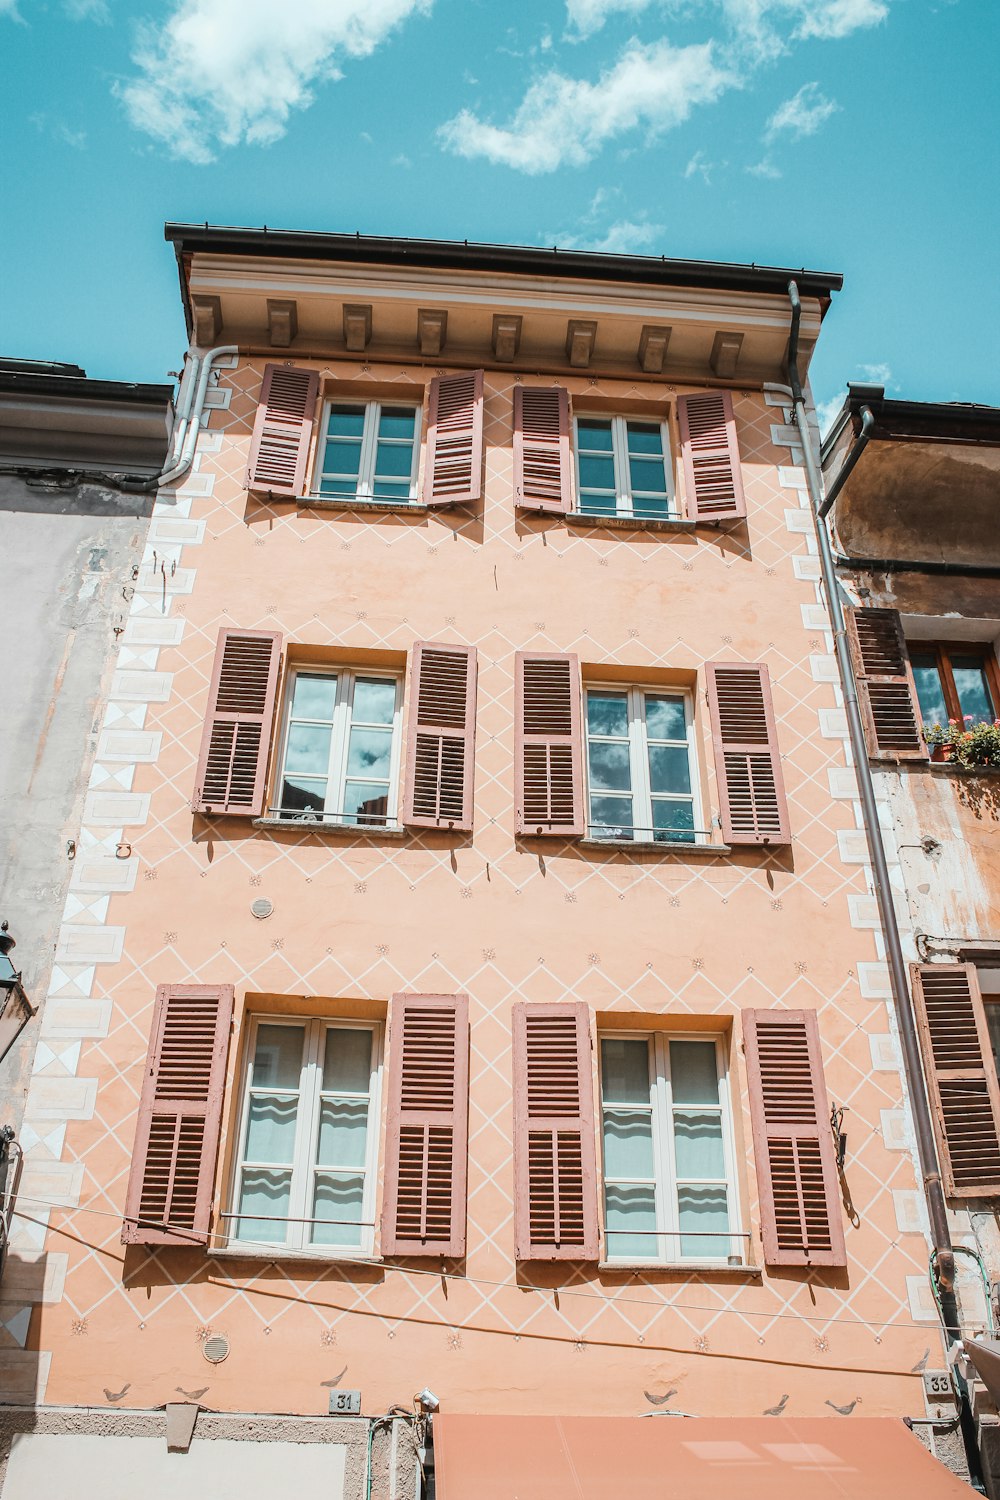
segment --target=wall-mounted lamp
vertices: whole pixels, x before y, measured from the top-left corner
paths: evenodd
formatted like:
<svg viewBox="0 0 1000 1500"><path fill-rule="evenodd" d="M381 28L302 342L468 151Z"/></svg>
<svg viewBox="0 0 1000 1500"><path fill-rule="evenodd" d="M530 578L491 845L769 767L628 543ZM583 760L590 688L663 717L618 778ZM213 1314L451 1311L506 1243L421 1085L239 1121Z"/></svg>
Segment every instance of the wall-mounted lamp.
<svg viewBox="0 0 1000 1500"><path fill-rule="evenodd" d="M15 968L9 955L16 943L9 931L8 923L5 919L0 925L0 1060L6 1055L24 1026L34 1013L34 1009L28 1000L22 986L20 973Z"/></svg>
<svg viewBox="0 0 1000 1500"><path fill-rule="evenodd" d="M830 1123L833 1136L837 1167L839 1171L843 1171L845 1165L847 1149L847 1136L843 1128L843 1120L846 1108L833 1105L831 1110Z"/></svg>
<svg viewBox="0 0 1000 1500"><path fill-rule="evenodd" d="M429 1388L425 1387L413 1397L415 1406L419 1406L422 1411L426 1413L432 1413L438 1410L440 1402L436 1396Z"/></svg>

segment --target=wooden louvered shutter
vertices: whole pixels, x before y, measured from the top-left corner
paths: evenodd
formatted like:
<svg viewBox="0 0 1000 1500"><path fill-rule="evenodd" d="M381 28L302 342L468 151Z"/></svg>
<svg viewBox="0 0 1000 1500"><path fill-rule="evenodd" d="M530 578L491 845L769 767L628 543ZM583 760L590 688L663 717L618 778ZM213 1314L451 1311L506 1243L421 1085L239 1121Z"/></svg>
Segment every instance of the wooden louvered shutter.
<svg viewBox="0 0 1000 1500"><path fill-rule="evenodd" d="M514 417L513 440L515 503L518 508L539 512L565 513L572 508L572 481L570 439L569 397L566 389L559 387L527 387L516 385L514 391Z"/></svg>
<svg viewBox="0 0 1000 1500"><path fill-rule="evenodd" d="M790 843L790 832L767 666L762 664L710 663L706 665L709 707L720 796L720 812L724 841L734 845L780 845Z"/></svg>
<svg viewBox="0 0 1000 1500"><path fill-rule="evenodd" d="M742 1018L765 1264L769 1265L844 1266L846 1261L836 1162L822 1064L817 1017L814 1011L778 1010L744 1010Z"/></svg>
<svg viewBox="0 0 1000 1500"><path fill-rule="evenodd" d="M876 757L885 754L908 759L926 758L927 753L922 734L913 676L898 612L892 609L860 608L846 612L847 631L858 690L859 703L869 754Z"/></svg>
<svg viewBox="0 0 1000 1500"><path fill-rule="evenodd" d="M518 652L515 667L515 745L516 823L518 832L526 835L576 837L585 833L582 774L581 679L576 655Z"/></svg>
<svg viewBox="0 0 1000 1500"><path fill-rule="evenodd" d="M512 1014L513 1054L515 1212L515 1254L521 1260L596 1260L599 1256L595 1131L589 1015L585 1003L515 1003Z"/></svg>
<svg viewBox="0 0 1000 1500"><path fill-rule="evenodd" d="M193 806L198 812L259 817L263 809L269 744L277 686L281 637L279 633L236 630L224 627L219 635L200 752Z"/></svg>
<svg viewBox="0 0 1000 1500"><path fill-rule="evenodd" d="M381 1244L383 1255L463 1256L465 1252L468 1121L469 1026L467 995L396 994L391 1001L389 1023L389 1059L385 1181Z"/></svg>
<svg viewBox="0 0 1000 1500"><path fill-rule="evenodd" d="M402 822L410 826L472 831L473 821L477 656L475 648L418 641L415 645L410 679L405 782Z"/></svg>
<svg viewBox="0 0 1000 1500"><path fill-rule="evenodd" d="M266 491L274 495L298 496L304 494L312 427L319 386L319 377L316 371L290 365L269 364L266 368L253 431L247 475L247 489Z"/></svg>
<svg viewBox="0 0 1000 1500"><path fill-rule="evenodd" d="M986 1016L974 964L913 965L913 990L917 1019L941 1160L945 1192L951 1197L964 1198L1000 1195L1000 1099Z"/></svg>
<svg viewBox="0 0 1000 1500"><path fill-rule="evenodd" d="M739 518L747 515L731 392L723 390L713 390L701 394L678 397L678 412L687 503L687 518L702 521L718 521Z"/></svg>
<svg viewBox="0 0 1000 1500"><path fill-rule="evenodd" d="M157 991L128 1184L122 1243L194 1245L207 1243L220 1134L229 1035L234 993L232 986L159 985Z"/></svg>
<svg viewBox="0 0 1000 1500"><path fill-rule="evenodd" d="M436 507L473 502L480 498L482 481L483 447L483 393L484 371L479 370L433 378L430 387L426 462L422 502L429 506Z"/></svg>

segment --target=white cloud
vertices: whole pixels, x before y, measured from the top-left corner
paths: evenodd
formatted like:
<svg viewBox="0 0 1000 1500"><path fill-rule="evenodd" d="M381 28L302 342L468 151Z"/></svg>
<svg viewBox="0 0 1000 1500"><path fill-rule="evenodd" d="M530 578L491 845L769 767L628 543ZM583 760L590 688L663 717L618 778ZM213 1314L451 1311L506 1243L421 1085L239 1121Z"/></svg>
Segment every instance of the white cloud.
<svg viewBox="0 0 1000 1500"><path fill-rule="evenodd" d="M777 180L783 176L782 172L768 155L759 162L749 166L745 170L751 175L765 179Z"/></svg>
<svg viewBox="0 0 1000 1500"><path fill-rule="evenodd" d="M825 401L817 402L816 411L821 437L825 439L833 424L834 420L844 404L844 394L838 394Z"/></svg>
<svg viewBox="0 0 1000 1500"><path fill-rule="evenodd" d="M840 39L859 29L879 23L887 17L890 0L686 0L658 0L659 7L669 12L720 9L728 26L740 43L760 59L780 54L785 48L781 27L797 38ZM617 14L637 15L650 7L656 0L566 0L567 19L577 36L586 37L601 29L609 18Z"/></svg>
<svg viewBox="0 0 1000 1500"><path fill-rule="evenodd" d="M439 135L445 147L462 156L487 160L534 174L586 163L611 139L643 125L652 135L682 123L696 105L713 101L736 80L714 62L712 42L675 49L665 40L644 46L633 40L613 68L602 74L596 83L571 79L556 71L548 72L532 83L508 125L500 127L481 120L466 109L440 127Z"/></svg>
<svg viewBox="0 0 1000 1500"><path fill-rule="evenodd" d="M801 38L841 39L855 30L869 27L883 21L888 14L888 0L817 0L811 4L805 4L801 7L804 13L795 34Z"/></svg>
<svg viewBox="0 0 1000 1500"><path fill-rule="evenodd" d="M888 386L892 384L892 369L886 362L870 364L861 364L857 367L862 379L866 383Z"/></svg>
<svg viewBox="0 0 1000 1500"><path fill-rule="evenodd" d="M686 165L683 175L685 179L690 179L697 175L701 176L706 185L710 185L712 174L717 164L708 159L705 152L699 149L695 152Z"/></svg>
<svg viewBox="0 0 1000 1500"><path fill-rule="evenodd" d="M13 20L24 24L21 16L17 8L17 0L0 0L0 17L7 16Z"/></svg>
<svg viewBox="0 0 1000 1500"><path fill-rule="evenodd" d="M220 147L269 144L284 135L291 112L311 105L315 86L341 77L340 60L366 57L411 14L428 12L432 0L284 0L175 0L172 14L163 25L143 28L133 59L139 75L117 88L132 124L167 146L174 155L199 164L211 161Z"/></svg>
<svg viewBox="0 0 1000 1500"><path fill-rule="evenodd" d="M817 81L803 85L793 96L782 103L768 120L765 138L771 140L783 132L790 132L794 140L814 134L840 107L836 102L828 99L821 93Z"/></svg>
<svg viewBox="0 0 1000 1500"><path fill-rule="evenodd" d="M110 24L111 18L107 0L64 0L64 8L70 19L79 21L90 20L98 24Z"/></svg>
<svg viewBox="0 0 1000 1500"><path fill-rule="evenodd" d="M614 13L627 13L635 15L647 8L652 0L566 0L567 19L580 37L586 37L601 29L609 16Z"/></svg>
<svg viewBox="0 0 1000 1500"><path fill-rule="evenodd" d="M666 229L663 225L625 220L621 220L611 225L602 237L584 247L600 252L622 254L636 254L653 250L661 241Z"/></svg>

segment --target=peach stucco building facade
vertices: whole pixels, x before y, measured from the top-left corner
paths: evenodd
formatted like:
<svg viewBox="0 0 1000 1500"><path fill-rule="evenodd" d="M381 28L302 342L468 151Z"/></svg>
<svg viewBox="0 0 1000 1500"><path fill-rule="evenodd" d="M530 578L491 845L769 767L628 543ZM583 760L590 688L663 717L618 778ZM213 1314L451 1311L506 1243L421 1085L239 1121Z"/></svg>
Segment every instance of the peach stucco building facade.
<svg viewBox="0 0 1000 1500"><path fill-rule="evenodd" d="M660 263L586 256L570 273L540 251L493 262L317 235L293 250L173 228L195 357L213 348L190 471L158 495L100 740L25 1118L25 1158L3 1311L30 1308L0 1348L0 1368L17 1401L43 1408L99 1408L106 1432L167 1404L196 1403L205 1411L324 1418L336 1390L360 1390L362 1414L384 1413L429 1386L445 1414L638 1416L670 1409L705 1417L925 1416L921 1370L943 1363L918 1181L798 441L781 381L788 314L778 275L704 267L700 285ZM372 1042L362 1189L346 1216L360 1222L353 1245L274 1246L267 1224L294 1216L272 1171L242 1231L233 1215L247 1154L255 1036L321 1035L326 1021L353 1022ZM158 986L233 987L206 1243L122 1243L122 1226ZM462 1255L386 1253L382 1219L392 1119L393 996L468 996L467 1208ZM514 1007L543 1004L584 1016L596 1180L584 1185L601 1230L597 1254L559 1259L516 1255ZM815 1015L823 1162L831 1163L830 1108L842 1109L847 1153L825 1201L844 1237L843 1263L782 1263L766 1249L745 1011ZM389 767L370 823L302 821L316 767L294 780L292 684L336 678L400 684L367 767ZM402 824L417 642L470 650L477 667L472 831ZM253 817L200 811L199 764L221 630L279 637L263 807ZM584 837L518 828L516 657L577 658L583 703L578 774ZM707 664L766 666L789 837L727 842ZM317 495L331 402L353 412L415 410L415 483L404 504ZM453 506L424 506L431 382L483 370L481 495ZM542 514L515 505L514 392L518 385L568 391L571 507ZM262 386L269 364L316 375L300 496L246 488ZM696 519L678 403L714 390L730 393L746 515L715 523ZM645 1191L673 1201L644 1252L639 1189L615 1188L614 1058L636 1060L630 1037L648 1045L657 1159ZM581 453L608 438L619 493L636 432L665 440L664 506L648 519L583 505ZM681 834L643 838L636 781L632 823L600 800L600 777L642 764L646 817L658 818L651 704L681 715L669 745ZM724 1160L724 1186L684 1190L675 1149L685 1104L679 1072L716 1053L719 1090L697 1160ZM805 279L803 336L810 349L838 278ZM327 745L335 710L312 707L301 745ZM346 1492L361 1495L361 1459L345 1424ZM619 728L619 750L602 752L596 727L602 702ZM645 1102L633 1099L620 1136L647 1139ZM278 817L284 784L297 786L299 820ZM691 1229L725 1223L725 1250ZM664 1096L664 1054L678 1075Z"/></svg>

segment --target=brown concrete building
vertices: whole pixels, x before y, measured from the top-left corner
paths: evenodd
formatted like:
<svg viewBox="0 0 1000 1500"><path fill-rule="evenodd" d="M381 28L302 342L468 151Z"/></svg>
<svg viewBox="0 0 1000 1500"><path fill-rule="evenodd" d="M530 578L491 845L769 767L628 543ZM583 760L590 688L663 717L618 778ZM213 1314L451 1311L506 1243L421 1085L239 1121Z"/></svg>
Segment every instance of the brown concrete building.
<svg viewBox="0 0 1000 1500"><path fill-rule="evenodd" d="M87 911L67 910L61 940L73 953L53 979L66 1045L34 1077L65 1134L28 1152L11 1261L26 1287L23 1340L0 1351L15 1436L3 1500L23 1500L56 1464L87 1500L122 1466L151 1497L237 1478L243 1496L310 1484L333 1496L408 1495L435 1470L441 1500L504 1482L521 1494L593 1494L611 1452L638 1494L689 1464L705 1493L843 1494L948 1496L966 1491L899 1421L913 1418L961 1468L949 1379L929 1406L922 1375L944 1369L940 1319L928 1287L926 1220L808 493L815 415L797 391L839 276L766 268L339 236L170 226L191 340L178 417L195 436L192 471L157 495L155 550L137 579L104 746L117 779L87 804Z"/></svg>

